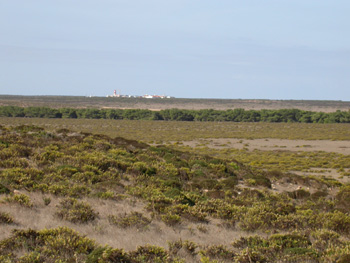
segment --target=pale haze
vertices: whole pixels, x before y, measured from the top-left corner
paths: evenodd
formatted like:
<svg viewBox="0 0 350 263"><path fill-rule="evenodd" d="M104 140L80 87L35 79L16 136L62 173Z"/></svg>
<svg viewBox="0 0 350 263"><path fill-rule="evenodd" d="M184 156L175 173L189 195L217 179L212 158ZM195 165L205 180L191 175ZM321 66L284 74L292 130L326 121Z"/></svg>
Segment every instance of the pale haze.
<svg viewBox="0 0 350 263"><path fill-rule="evenodd" d="M313 100L350 100L350 1L294 0L248 0L244 1L228 0L216 1L210 0L93 0L0 0L0 94L25 95L52 95L105 96L113 93L114 88L123 94L138 95L150 94L167 95L185 98L298 99Z"/></svg>

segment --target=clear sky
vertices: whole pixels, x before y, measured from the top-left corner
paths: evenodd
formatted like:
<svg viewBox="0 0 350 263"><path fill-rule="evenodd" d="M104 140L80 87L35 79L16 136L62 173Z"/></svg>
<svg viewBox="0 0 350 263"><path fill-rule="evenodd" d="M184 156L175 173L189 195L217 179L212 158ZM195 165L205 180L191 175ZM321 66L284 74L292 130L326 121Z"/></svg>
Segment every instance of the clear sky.
<svg viewBox="0 0 350 263"><path fill-rule="evenodd" d="M0 0L0 94L27 95L83 95L106 96L116 89L122 93L135 95L154 94L188 98L294 99L335 100L350 101L350 0L163 0Z"/></svg>

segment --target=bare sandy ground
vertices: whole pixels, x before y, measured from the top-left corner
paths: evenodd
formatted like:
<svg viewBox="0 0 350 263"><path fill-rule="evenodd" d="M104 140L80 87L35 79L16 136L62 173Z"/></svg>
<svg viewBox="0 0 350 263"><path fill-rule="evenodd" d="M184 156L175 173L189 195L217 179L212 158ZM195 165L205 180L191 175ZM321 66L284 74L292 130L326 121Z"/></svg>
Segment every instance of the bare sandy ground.
<svg viewBox="0 0 350 263"><path fill-rule="evenodd" d="M298 152L302 151L311 152L318 152L318 151L339 153L345 155L350 155L350 141L313 140L298 140L276 139L242 139L221 138L217 139L205 139L190 141L184 141L182 142L184 146L197 147L206 147L214 149L226 149L230 148L241 149L245 148L252 152L255 149L263 151L287 151ZM343 183L350 183L350 177L341 175L336 169L314 168L312 172L290 171L291 172L300 175L310 175L323 177L324 176L333 178ZM299 185L287 184L281 184L279 183L275 185L275 190L280 192L296 190L300 187ZM306 189L311 191L312 193L318 189Z"/></svg>
<svg viewBox="0 0 350 263"><path fill-rule="evenodd" d="M222 138L217 139L205 139L190 141L183 141L183 145L192 147L205 146L209 148L214 148L218 149L223 148L232 148L241 149L246 148L249 150L253 150L255 149L269 151L279 150L294 151L302 151L313 152L318 151L333 152L342 154L346 155L350 155L350 141L342 141L320 140L298 140L276 139L240 139Z"/></svg>
<svg viewBox="0 0 350 263"><path fill-rule="evenodd" d="M3 196L1 196L0 203L0 211L8 213L14 217L16 224L6 225L1 225L0 240L9 237L13 229L26 229L31 228L37 230L47 228L47 229L65 226L73 229L95 240L102 245L109 245L113 247L122 248L126 250L134 250L139 246L150 244L160 246L167 246L167 241L190 240L202 245L216 245L223 244L229 246L232 241L243 236L247 236L248 233L233 229L229 229L220 226L221 221L217 219L211 218L207 224L183 221L180 225L173 227L169 227L159 220L153 217L151 224L143 230L138 230L134 228L121 228L110 224L108 220L108 215L121 215L135 211L140 212L146 217L151 218L151 213L144 208L145 204L139 201L131 202L131 200L116 201L110 200L103 200L91 198L83 199L88 202L99 215L94 222L86 224L74 224L58 218L55 214L57 207L61 198L52 195L45 195L46 197L50 196L52 202L47 206L44 205L43 200L44 195L40 193L27 192L23 190L22 192L29 196L34 205L32 209L13 204L2 202Z"/></svg>

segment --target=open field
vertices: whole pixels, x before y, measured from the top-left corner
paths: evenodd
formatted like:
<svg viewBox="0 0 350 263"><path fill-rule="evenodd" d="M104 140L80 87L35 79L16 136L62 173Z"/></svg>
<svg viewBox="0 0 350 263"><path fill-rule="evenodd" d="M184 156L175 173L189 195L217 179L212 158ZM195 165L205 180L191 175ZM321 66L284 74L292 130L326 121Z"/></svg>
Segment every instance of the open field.
<svg viewBox="0 0 350 263"><path fill-rule="evenodd" d="M291 100L255 100L233 99L186 99L182 98L160 99L126 98L86 97L72 96L22 96L0 95L0 106L18 106L22 107L37 106L44 106L56 108L61 108L65 107L72 108L96 108L100 109L104 108L123 109L142 109L159 110L175 108L196 110L201 109L210 109L223 110L240 108L248 110L273 109L298 109L312 111L333 112L337 110L346 111L350 109L350 102L344 101L325 101Z"/></svg>

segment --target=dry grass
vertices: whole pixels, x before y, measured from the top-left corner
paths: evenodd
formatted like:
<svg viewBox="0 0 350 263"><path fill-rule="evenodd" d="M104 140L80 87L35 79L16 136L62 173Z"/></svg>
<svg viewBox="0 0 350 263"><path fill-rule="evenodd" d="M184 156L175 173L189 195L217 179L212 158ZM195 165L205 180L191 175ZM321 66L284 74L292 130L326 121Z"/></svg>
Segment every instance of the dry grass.
<svg viewBox="0 0 350 263"><path fill-rule="evenodd" d="M72 228L103 245L108 245L115 247L122 248L129 251L134 250L139 246L149 244L165 247L168 241L186 240L190 240L200 245L217 245L221 244L228 245L234 240L248 234L246 233L232 229L228 229L218 226L219 220L213 219L207 224L184 221L179 225L175 227L166 226L161 220L154 218L146 230L137 230L137 228L121 228L109 223L107 215L128 213L135 211L142 213L150 219L152 215L144 209L145 203L135 199L119 201L105 200L90 198L83 199L92 206L95 211L99 213L99 218L92 223L84 224L75 224L59 219L55 216L56 208L62 198L54 196L44 195L40 193L26 193L34 204L34 208L24 208L18 205L4 204L0 205L0 211L8 213L14 217L16 224L6 225L1 225L0 240L10 236L12 229L26 229L31 228L35 230L54 228L61 226L65 226ZM51 203L47 207L44 203L43 198L48 196L52 199ZM205 233L201 230L205 226Z"/></svg>

